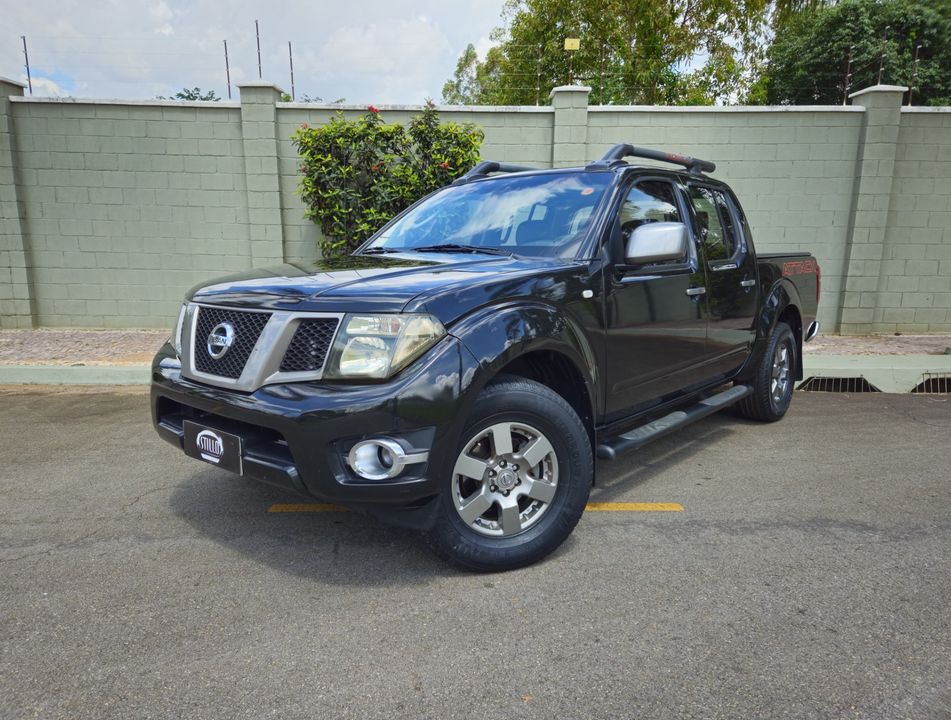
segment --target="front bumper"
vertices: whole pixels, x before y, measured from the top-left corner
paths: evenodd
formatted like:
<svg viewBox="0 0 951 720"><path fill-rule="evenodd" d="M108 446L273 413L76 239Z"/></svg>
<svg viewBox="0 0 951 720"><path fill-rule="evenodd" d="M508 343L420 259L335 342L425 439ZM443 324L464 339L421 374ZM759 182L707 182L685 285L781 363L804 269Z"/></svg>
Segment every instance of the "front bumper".
<svg viewBox="0 0 951 720"><path fill-rule="evenodd" d="M439 493L461 430L462 385L475 361L458 339L448 335L420 360L389 382L369 384L318 382L269 385L249 394L205 385L182 377L180 361L171 345L165 345L153 360L151 398L153 424L161 438L183 449L183 421L190 420L242 437L244 474L322 500L356 507L387 506L420 506ZM347 466L346 455L357 441L378 435L395 438L416 449L430 452L427 462L409 466L402 474L388 481L363 481Z"/></svg>

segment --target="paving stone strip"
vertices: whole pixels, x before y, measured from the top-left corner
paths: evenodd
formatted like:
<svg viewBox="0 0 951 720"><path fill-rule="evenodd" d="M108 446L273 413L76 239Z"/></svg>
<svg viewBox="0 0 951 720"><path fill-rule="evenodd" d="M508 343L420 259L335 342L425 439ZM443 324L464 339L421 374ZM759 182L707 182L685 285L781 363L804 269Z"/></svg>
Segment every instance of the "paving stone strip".
<svg viewBox="0 0 951 720"><path fill-rule="evenodd" d="M140 365L149 363L156 351L169 336L169 330L90 330L68 329L40 329L36 330L0 330L0 365L56 365L61 366L84 365Z"/></svg>

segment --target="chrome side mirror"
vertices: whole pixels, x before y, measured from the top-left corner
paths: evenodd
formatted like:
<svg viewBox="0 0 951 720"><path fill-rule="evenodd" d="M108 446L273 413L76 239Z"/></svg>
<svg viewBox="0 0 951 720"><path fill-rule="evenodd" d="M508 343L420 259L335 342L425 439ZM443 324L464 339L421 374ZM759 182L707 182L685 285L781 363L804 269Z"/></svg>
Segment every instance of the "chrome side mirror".
<svg viewBox="0 0 951 720"><path fill-rule="evenodd" d="M625 263L632 265L640 265L665 261L686 259L688 250L688 239L686 227L683 223L667 222L655 222L641 225L633 231L627 242L625 256Z"/></svg>

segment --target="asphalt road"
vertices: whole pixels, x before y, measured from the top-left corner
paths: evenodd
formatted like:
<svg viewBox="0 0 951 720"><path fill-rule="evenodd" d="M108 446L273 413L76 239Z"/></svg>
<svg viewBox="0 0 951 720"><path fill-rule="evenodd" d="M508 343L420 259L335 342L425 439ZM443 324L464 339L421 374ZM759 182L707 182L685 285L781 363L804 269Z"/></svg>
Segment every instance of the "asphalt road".
<svg viewBox="0 0 951 720"><path fill-rule="evenodd" d="M143 392L7 390L0 392L0 715L6 718L784 718L951 718L951 397L797 394L788 418L770 427L719 415L601 470L592 501L680 502L683 513L588 513L564 547L543 564L508 574L470 575L441 564L415 534L389 529L354 513L267 514L270 505L299 499L186 459L153 436Z"/></svg>

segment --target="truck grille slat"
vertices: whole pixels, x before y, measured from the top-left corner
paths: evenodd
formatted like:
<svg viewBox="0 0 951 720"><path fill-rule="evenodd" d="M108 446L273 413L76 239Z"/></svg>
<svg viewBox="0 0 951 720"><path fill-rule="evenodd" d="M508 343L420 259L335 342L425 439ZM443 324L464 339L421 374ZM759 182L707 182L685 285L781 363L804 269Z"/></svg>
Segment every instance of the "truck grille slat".
<svg viewBox="0 0 951 720"><path fill-rule="evenodd" d="M198 308L194 338L196 343L193 351L195 368L202 373L235 379L240 377L251 353L271 316L271 312L246 311L203 306ZM207 339L212 331L221 323L230 323L234 329L234 340L232 345L221 358L216 359L209 353Z"/></svg>
<svg viewBox="0 0 951 720"><path fill-rule="evenodd" d="M301 320L285 353L280 366L281 372L312 372L320 370L323 366L339 321L335 318L316 318Z"/></svg>

